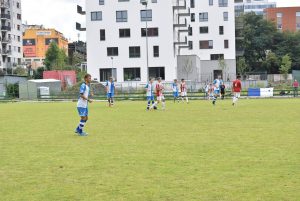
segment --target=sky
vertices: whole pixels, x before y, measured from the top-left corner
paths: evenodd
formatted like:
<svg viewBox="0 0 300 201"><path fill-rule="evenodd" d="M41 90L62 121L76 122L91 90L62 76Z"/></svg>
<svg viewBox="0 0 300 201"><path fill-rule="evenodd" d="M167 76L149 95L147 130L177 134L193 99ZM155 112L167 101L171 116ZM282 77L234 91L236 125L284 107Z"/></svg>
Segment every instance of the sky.
<svg viewBox="0 0 300 201"><path fill-rule="evenodd" d="M43 25L47 28L54 28L59 31L63 33L65 37L73 41L78 40L78 34L80 34L79 39L85 41L85 32L80 32L75 29L75 23L78 22L82 24L82 27L85 27L85 16L77 14L77 5L84 6L86 0L22 0L23 23ZM277 2L277 7L300 6L300 0L269 0L270 2L273 1Z"/></svg>

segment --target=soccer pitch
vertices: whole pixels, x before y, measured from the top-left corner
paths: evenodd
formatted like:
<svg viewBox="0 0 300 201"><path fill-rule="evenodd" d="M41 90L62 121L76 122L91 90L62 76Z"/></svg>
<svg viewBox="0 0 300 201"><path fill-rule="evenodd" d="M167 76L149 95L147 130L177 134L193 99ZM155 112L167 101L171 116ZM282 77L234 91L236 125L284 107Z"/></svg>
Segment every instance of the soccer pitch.
<svg viewBox="0 0 300 201"><path fill-rule="evenodd" d="M74 131L79 121L75 103L0 103L0 200L7 201L21 200L32 201L137 201L218 201L275 201L279 200L296 201L300 199L300 99L260 99L258 100L240 100L235 108L229 100L219 101L215 107L208 101L193 101L189 104L167 102L166 111L146 111L146 102L117 102L114 108L108 108L106 103L97 102L90 104L89 113L90 118L85 129L89 134L88 138L74 135Z"/></svg>

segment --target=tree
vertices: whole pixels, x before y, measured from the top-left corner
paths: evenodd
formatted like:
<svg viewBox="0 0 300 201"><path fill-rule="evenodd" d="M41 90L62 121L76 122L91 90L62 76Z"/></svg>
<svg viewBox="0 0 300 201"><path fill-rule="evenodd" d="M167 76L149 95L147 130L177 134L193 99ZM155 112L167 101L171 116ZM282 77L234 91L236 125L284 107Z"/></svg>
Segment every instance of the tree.
<svg viewBox="0 0 300 201"><path fill-rule="evenodd" d="M277 74L279 71L280 62L275 53L271 51L270 50L267 54L266 59L263 61L262 65L267 72L273 74Z"/></svg>
<svg viewBox="0 0 300 201"><path fill-rule="evenodd" d="M280 69L279 69L281 74L284 74L285 80L287 80L287 76L291 68L292 63L291 60L290 56L289 55L285 55L282 59L282 63L281 64Z"/></svg>
<svg viewBox="0 0 300 201"><path fill-rule="evenodd" d="M44 67L40 67L38 68L35 70L34 70L33 74L33 78L36 79L43 79L43 73L45 70L45 68Z"/></svg>
<svg viewBox="0 0 300 201"><path fill-rule="evenodd" d="M27 69L20 67L16 67L18 68L14 69L14 74L18 75L19 76L27 76L28 74Z"/></svg>
<svg viewBox="0 0 300 201"><path fill-rule="evenodd" d="M183 69L186 74L187 78L185 79L189 80L188 79L189 74L193 72L192 63L192 62L188 57L185 61L183 68Z"/></svg>
<svg viewBox="0 0 300 201"><path fill-rule="evenodd" d="M219 69L220 67L222 70L223 76L224 74L223 79L226 80L226 76L225 78L227 71L227 65L223 57L220 57L218 60Z"/></svg>
<svg viewBox="0 0 300 201"><path fill-rule="evenodd" d="M49 48L46 53L46 57L44 63L46 67L47 70L51 70L56 69L56 70L60 69L62 70L65 66L67 62L67 57L64 49L59 49L59 48L56 42L52 42L49 47Z"/></svg>
<svg viewBox="0 0 300 201"><path fill-rule="evenodd" d="M247 72L248 69L249 71L248 66L244 57L242 57L238 59L237 62L237 70L238 74L243 75Z"/></svg>

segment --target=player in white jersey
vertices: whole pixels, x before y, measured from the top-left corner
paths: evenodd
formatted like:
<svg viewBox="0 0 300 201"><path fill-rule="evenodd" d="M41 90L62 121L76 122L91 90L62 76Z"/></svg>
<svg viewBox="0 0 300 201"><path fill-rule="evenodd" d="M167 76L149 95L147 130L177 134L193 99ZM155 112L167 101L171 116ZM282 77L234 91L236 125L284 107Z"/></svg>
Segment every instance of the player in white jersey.
<svg viewBox="0 0 300 201"><path fill-rule="evenodd" d="M221 81L221 76L218 76L218 78L214 80L213 84L214 90L214 94L212 103L213 103L214 106L218 97L219 95L220 97L220 87L223 83L222 79Z"/></svg>
<svg viewBox="0 0 300 201"><path fill-rule="evenodd" d="M78 126L74 132L81 136L86 136L87 134L87 133L83 131L83 129L85 125L88 120L88 103L92 103L92 101L90 98L89 100L90 90L91 75L87 74L84 76L84 80L85 82L81 84L80 89L80 95L77 104L77 108L80 118L80 122Z"/></svg>
<svg viewBox="0 0 300 201"><path fill-rule="evenodd" d="M189 100L188 102L187 92L187 88L186 83L184 79L181 79L180 90L181 90L181 94L182 102L184 102L184 98L186 98L186 101L188 104Z"/></svg>
<svg viewBox="0 0 300 201"><path fill-rule="evenodd" d="M155 88L153 84L154 79L152 78L149 79L149 83L147 83L145 87L146 91L147 101L147 110L149 110L150 109L151 102L152 102L153 107L151 107L152 108L156 109L157 108L153 105L155 104L154 99L154 92Z"/></svg>

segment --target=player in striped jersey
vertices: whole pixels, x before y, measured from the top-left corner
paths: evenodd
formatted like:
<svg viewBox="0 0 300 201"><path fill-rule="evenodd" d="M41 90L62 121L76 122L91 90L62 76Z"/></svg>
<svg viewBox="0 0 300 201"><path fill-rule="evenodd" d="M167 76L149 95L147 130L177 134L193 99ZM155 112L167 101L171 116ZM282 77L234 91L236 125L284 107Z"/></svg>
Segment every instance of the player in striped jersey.
<svg viewBox="0 0 300 201"><path fill-rule="evenodd" d="M188 104L189 100L188 102L187 92L187 88L186 83L184 79L181 79L180 90L181 90L181 94L182 102L184 102L184 98L186 98L186 101Z"/></svg>
<svg viewBox="0 0 300 201"><path fill-rule="evenodd" d="M162 104L162 108L164 111L165 107L165 99L163 94L164 88L164 87L161 81L163 80L159 77L158 79L157 77L157 83L155 87L156 91L157 101L150 107L152 108L156 107L161 101Z"/></svg>

